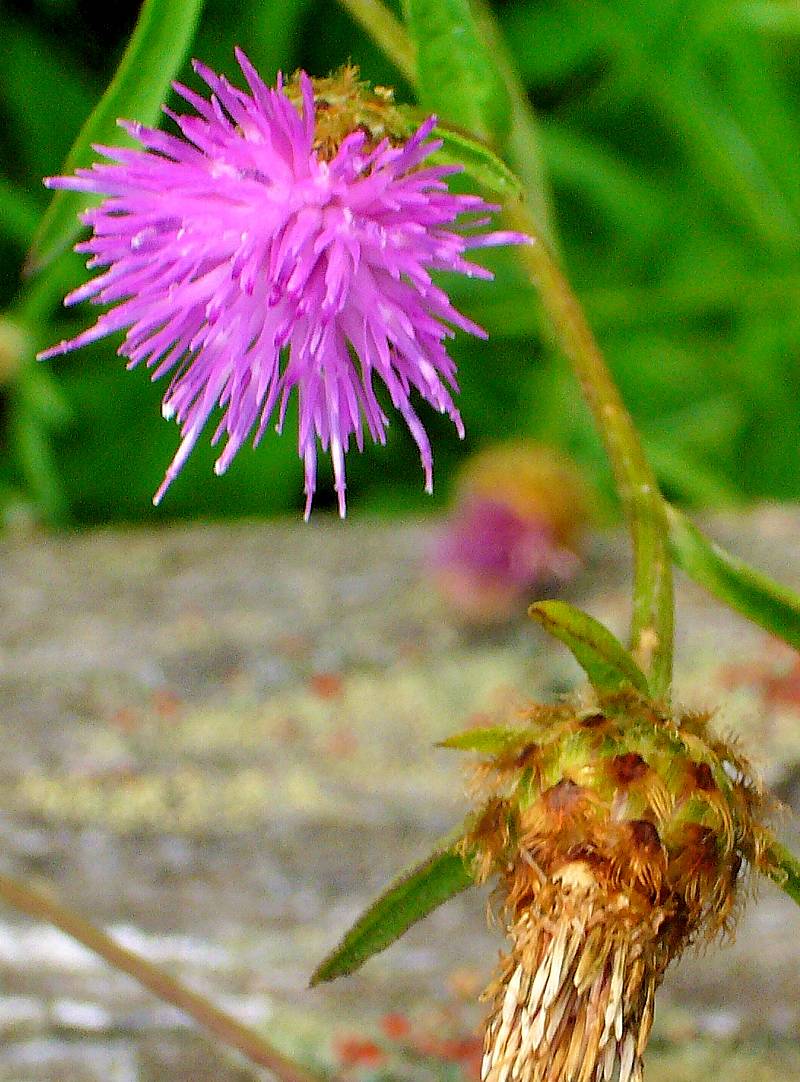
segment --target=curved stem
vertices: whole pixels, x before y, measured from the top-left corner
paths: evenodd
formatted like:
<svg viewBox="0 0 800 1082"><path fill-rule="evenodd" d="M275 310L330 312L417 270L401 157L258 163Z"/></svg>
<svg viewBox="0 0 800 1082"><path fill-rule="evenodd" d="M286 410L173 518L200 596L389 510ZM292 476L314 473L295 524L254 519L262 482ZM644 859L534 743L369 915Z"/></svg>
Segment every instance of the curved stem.
<svg viewBox="0 0 800 1082"><path fill-rule="evenodd" d="M381 49L394 63L411 86L416 85L416 58L414 46L402 24L380 0L340 0L341 4L372 38Z"/></svg>
<svg viewBox="0 0 800 1082"><path fill-rule="evenodd" d="M199 994L191 990L156 966L115 942L112 938L79 915L13 877L0 874L0 898L15 908L38 920L42 920L56 927L94 952L116 969L128 974L161 999L172 1004L189 1015L202 1027L230 1047L240 1052L252 1062L271 1071L281 1082L319 1082L317 1077L276 1050L255 1031L243 1025Z"/></svg>
<svg viewBox="0 0 800 1082"><path fill-rule="evenodd" d="M604 442L631 531L634 554L634 577L631 639L635 658L650 678L651 689L657 697L668 697L672 671L673 609L672 571L668 547L668 528L662 496L634 426L568 280L546 244L537 237L536 225L525 206L508 206L505 214L512 227L536 238L532 244L518 247L517 252L534 284L563 349L579 379Z"/></svg>

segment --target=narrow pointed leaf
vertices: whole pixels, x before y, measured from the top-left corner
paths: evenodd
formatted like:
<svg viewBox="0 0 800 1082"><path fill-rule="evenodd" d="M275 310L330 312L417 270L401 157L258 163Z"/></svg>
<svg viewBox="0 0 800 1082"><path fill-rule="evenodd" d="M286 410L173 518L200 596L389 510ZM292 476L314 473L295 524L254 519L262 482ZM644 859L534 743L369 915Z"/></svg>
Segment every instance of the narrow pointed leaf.
<svg viewBox="0 0 800 1082"><path fill-rule="evenodd" d="M39 218L39 209L33 199L25 190L6 178L0 176L0 204L4 210L0 219L0 233L14 243L24 248L28 245Z"/></svg>
<svg viewBox="0 0 800 1082"><path fill-rule="evenodd" d="M363 913L340 943L318 966L311 978L312 986L353 972L374 955L382 951L401 936L414 924L442 904L472 885L473 878L463 857L452 846L436 852L425 861L399 878Z"/></svg>
<svg viewBox="0 0 800 1082"><path fill-rule="evenodd" d="M439 124L432 133L432 137L443 139L443 147L428 159L432 162L456 163L462 166L465 173L475 179L480 186L500 196L506 201L513 198L520 198L522 191L521 182L513 172L486 144L475 138Z"/></svg>
<svg viewBox="0 0 800 1082"><path fill-rule="evenodd" d="M589 615L562 601L543 601L531 605L528 612L545 630L565 644L585 671L591 683L599 693L614 693L630 685L644 695L649 693L647 679L623 646L610 631Z"/></svg>
<svg viewBox="0 0 800 1082"><path fill-rule="evenodd" d="M442 148L430 155L428 161L432 164L456 164L463 168L463 172L474 179L479 186L501 197L505 201L521 198L523 190L522 182L503 160L482 140L466 131L454 129L445 123L438 123L432 131L431 138L442 140ZM414 107L401 112L404 122L403 134L411 135L430 114L429 108L424 110Z"/></svg>
<svg viewBox="0 0 800 1082"><path fill-rule="evenodd" d="M674 560L683 571L720 600L796 648L800 650L800 596L749 566L706 537L679 510L667 505L670 547Z"/></svg>
<svg viewBox="0 0 800 1082"><path fill-rule="evenodd" d="M524 740L524 736L519 729L512 729L505 727L476 727L453 735L438 743L439 747L455 750L475 751L487 755L496 755L503 752Z"/></svg>
<svg viewBox="0 0 800 1082"><path fill-rule="evenodd" d="M404 8L410 33L417 50L418 91L421 104L437 114L444 120L471 132L500 149L504 146L511 128L511 101L503 77L485 40L479 32L468 0L405 0Z"/></svg>
<svg viewBox="0 0 800 1082"><path fill-rule="evenodd" d="M62 173L69 174L79 167L88 166L95 157L92 144L133 145L132 140L116 125L119 118L136 120L146 124L155 123L170 84L186 57L204 0L144 0L138 21L112 81L81 129L63 166ZM84 193L60 190L55 193L35 234L28 262L28 271L41 269L69 245L81 227L76 215L90 202Z"/></svg>

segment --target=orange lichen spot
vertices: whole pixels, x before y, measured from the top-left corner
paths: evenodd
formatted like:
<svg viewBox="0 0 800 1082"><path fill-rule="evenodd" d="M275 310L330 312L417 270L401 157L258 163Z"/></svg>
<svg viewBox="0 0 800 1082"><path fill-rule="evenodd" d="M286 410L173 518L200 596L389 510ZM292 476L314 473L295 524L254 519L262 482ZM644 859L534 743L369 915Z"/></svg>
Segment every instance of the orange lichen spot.
<svg viewBox="0 0 800 1082"><path fill-rule="evenodd" d="M340 1063L345 1066L358 1066L375 1067L380 1066L385 1060L386 1054L375 1041L352 1035L337 1037L334 1041L334 1052Z"/></svg>
<svg viewBox="0 0 800 1082"><path fill-rule="evenodd" d="M410 1021L406 1015L398 1012L393 1012L383 1015L380 1021L380 1025L381 1029L387 1038L394 1041L400 1041L410 1036L412 1028Z"/></svg>
<svg viewBox="0 0 800 1082"><path fill-rule="evenodd" d="M114 711L109 720L112 726L125 734L133 733L140 725L141 719L137 711L130 707L122 707Z"/></svg>
<svg viewBox="0 0 800 1082"><path fill-rule="evenodd" d="M337 698L342 694L343 688L343 681L341 675L331 672L317 672L310 677L310 688L313 694L321 699L326 700Z"/></svg>
<svg viewBox="0 0 800 1082"><path fill-rule="evenodd" d="M153 693L151 702L153 709L158 716L165 719L174 719L179 714L183 704L179 696L174 692L167 689L163 689Z"/></svg>

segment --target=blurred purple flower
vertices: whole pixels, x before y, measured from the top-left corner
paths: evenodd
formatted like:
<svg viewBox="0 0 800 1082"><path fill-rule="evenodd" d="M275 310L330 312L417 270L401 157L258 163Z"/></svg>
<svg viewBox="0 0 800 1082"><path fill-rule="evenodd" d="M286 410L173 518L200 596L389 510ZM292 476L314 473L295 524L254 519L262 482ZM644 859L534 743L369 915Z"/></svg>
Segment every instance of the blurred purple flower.
<svg viewBox="0 0 800 1082"><path fill-rule="evenodd" d="M449 531L442 535L437 554L442 565L458 565L487 582L501 582L514 590L523 589L535 583L569 578L579 564L574 552L558 544L551 527L544 519L532 516L526 517L498 498L470 496L451 519Z"/></svg>
<svg viewBox="0 0 800 1082"><path fill-rule="evenodd" d="M427 565L441 593L465 620L476 623L503 622L518 613L523 598L531 591L548 591L571 579L581 566L578 554L587 516L588 498L582 477L573 463L551 449L526 439L488 446L464 461L457 481L455 507L435 539Z"/></svg>
<svg viewBox="0 0 800 1082"><path fill-rule="evenodd" d="M193 67L213 92L209 100L178 84L174 87L198 115L170 115L184 138L124 121L120 123L145 149L96 148L113 162L45 181L50 186L106 195L104 202L82 215L94 234L75 249L90 254L89 269L105 268L64 300L69 306L87 298L112 306L89 330L42 353L43 359L61 354L123 329L127 332L119 352L133 368L143 361L156 377L173 374L163 401L163 415L181 423L182 442L153 501L158 503L186 460L216 405L224 412L211 442L227 437L214 469L222 474L254 428L256 446L273 414L280 432L292 389L297 386L300 456L304 463L307 518L316 485L317 439L331 454L340 514L345 512L345 456L351 436L362 450L365 427L374 441L384 443L389 420L374 394L373 377L379 376L419 447L428 492L432 487L432 453L424 427L411 404L411 389L464 430L450 392L457 390L454 365L443 346L455 327L484 338L484 330L457 311L429 273L439 269L490 280L491 272L463 258L467 249L526 242L526 236L507 232L470 233L497 209L474 195L449 193L445 178L460 167L422 164L441 144L427 139L436 121L430 117L400 146L385 139L374 146L363 129L348 133L327 157L316 149L314 87L308 75L298 76L302 107L294 106L280 77L276 89L267 88L242 52L236 54L251 93L244 92L197 62ZM475 217L451 228L464 213Z"/></svg>

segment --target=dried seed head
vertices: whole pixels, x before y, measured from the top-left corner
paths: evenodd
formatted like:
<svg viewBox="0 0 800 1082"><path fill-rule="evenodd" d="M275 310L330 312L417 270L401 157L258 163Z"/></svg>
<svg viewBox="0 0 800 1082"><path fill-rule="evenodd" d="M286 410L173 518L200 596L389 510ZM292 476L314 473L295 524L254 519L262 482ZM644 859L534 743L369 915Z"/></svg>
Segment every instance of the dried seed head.
<svg viewBox="0 0 800 1082"><path fill-rule="evenodd" d="M633 695L621 695L587 714L565 706L533 708L527 726L508 742L503 753L479 768L480 789L489 796L465 842L465 851L475 853L479 875L498 874L511 948L485 997L491 1002L482 1072L482 1082L608 1082L617 1071L619 1082L642 1078L642 1058L652 1024L655 992L669 963L691 943L729 929L742 861L759 862L763 829L757 820L763 803L745 762L733 747L710 736L705 715L670 718Z"/></svg>

